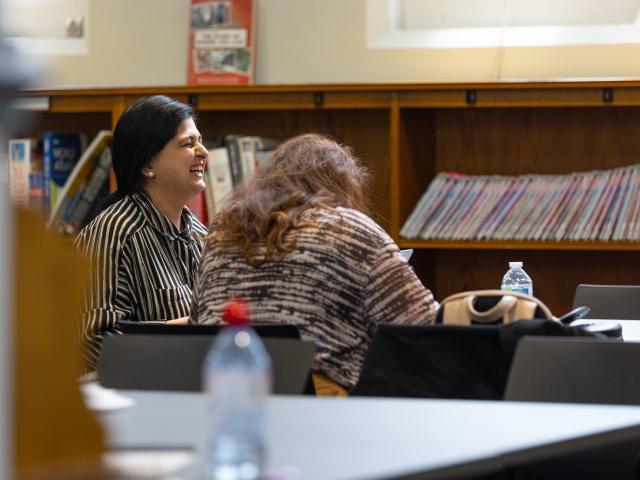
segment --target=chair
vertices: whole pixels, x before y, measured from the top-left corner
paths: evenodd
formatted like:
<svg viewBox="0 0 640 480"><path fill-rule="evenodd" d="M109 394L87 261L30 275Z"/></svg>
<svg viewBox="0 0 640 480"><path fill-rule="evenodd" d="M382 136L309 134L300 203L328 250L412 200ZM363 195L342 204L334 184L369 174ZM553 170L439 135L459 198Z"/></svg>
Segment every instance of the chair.
<svg viewBox="0 0 640 480"><path fill-rule="evenodd" d="M351 395L390 396L498 400L502 399L512 357L519 339L525 335L590 336L589 332L577 327L570 327L552 320L534 319L519 321L504 325L428 325L414 326L383 324L378 327L371 344L358 381L351 391Z"/></svg>
<svg viewBox="0 0 640 480"><path fill-rule="evenodd" d="M354 395L392 396L438 398L501 399L509 368L509 360L501 348L498 328L494 326L473 326L431 325L421 326L379 325L365 360L359 380L349 394Z"/></svg>
<svg viewBox="0 0 640 480"><path fill-rule="evenodd" d="M509 374L504 399L514 401L564 402L581 403L640 404L640 386L634 366L640 362L640 343L625 343L611 339L597 338L561 338L525 337L518 343ZM593 448L583 453L568 455L554 460L542 462L520 469L521 478L580 478L584 480L605 478L630 479L637 478L640 441L622 441L615 445L604 448Z"/></svg>
<svg viewBox="0 0 640 480"><path fill-rule="evenodd" d="M205 335L159 335L135 334L108 336L104 338L97 366L99 382L105 387L125 389L191 391L201 391L202 365L211 345L213 337ZM290 338L261 338L272 359L274 377L273 392L279 394L290 394L313 393L310 373L315 347L314 343Z"/></svg>
<svg viewBox="0 0 640 480"><path fill-rule="evenodd" d="M509 374L504 399L526 401L631 404L640 404L640 384L634 366L640 364L640 343L632 342L622 342L611 339L597 338L558 338L524 337L518 343Z"/></svg>
<svg viewBox="0 0 640 480"><path fill-rule="evenodd" d="M599 285L581 284L576 287L573 305L575 307L584 305L590 307L591 311L585 318L597 319L626 320L640 319L640 285Z"/></svg>

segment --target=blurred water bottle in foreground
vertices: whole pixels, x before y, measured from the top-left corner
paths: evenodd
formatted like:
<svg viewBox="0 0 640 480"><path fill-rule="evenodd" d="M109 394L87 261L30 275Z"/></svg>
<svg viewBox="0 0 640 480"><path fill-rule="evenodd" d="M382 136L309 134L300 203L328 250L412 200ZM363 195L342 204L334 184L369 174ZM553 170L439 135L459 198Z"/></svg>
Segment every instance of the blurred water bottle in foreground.
<svg viewBox="0 0 640 480"><path fill-rule="evenodd" d="M204 455L207 478L218 480L259 480L265 465L265 423L266 403L272 386L272 374L271 361L260 338L249 325L249 313L247 304L239 300L233 300L226 305L223 314L223 319L228 325L217 335L208 354L203 367L203 384L209 398L211 417L210 431Z"/></svg>

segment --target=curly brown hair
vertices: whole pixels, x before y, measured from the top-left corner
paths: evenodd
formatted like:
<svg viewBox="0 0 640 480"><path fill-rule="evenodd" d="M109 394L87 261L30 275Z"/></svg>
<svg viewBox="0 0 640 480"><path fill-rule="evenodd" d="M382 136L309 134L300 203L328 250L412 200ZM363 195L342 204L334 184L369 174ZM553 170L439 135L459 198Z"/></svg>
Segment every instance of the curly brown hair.
<svg viewBox="0 0 640 480"><path fill-rule="evenodd" d="M238 186L222 204L211 222L211 232L207 239L209 245L224 248L239 246L248 264L257 266L293 250L296 246L294 240L285 240L285 236L290 230L306 226L300 219L305 210L316 207L334 209L339 206L358 210L367 214L368 208L366 189L369 178L368 169L363 166L348 146L341 145L329 137L318 134L304 134L289 139L280 145L248 181Z"/></svg>

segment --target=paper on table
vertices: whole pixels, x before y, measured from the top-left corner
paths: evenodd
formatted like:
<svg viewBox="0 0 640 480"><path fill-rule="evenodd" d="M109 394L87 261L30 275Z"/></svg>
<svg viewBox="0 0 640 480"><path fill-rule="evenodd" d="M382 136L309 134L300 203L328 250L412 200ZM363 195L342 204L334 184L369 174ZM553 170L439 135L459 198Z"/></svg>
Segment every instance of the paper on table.
<svg viewBox="0 0 640 480"><path fill-rule="evenodd" d="M105 466L115 473L127 478L163 478L168 479L195 478L187 474L183 474L182 469L192 463L194 458L194 453L189 450L125 450L121 451L112 451L106 452L103 456L103 461Z"/></svg>
<svg viewBox="0 0 640 480"><path fill-rule="evenodd" d="M84 398L85 404L90 410L97 411L110 411L130 407L136 404L134 400L119 393L114 390L105 388L94 382L81 383L79 386Z"/></svg>

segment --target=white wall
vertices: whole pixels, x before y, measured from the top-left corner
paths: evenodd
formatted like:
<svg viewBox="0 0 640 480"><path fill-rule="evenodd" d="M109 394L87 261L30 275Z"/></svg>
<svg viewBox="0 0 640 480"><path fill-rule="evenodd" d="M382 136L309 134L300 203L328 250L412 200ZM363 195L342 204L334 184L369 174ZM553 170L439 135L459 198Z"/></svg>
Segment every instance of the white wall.
<svg viewBox="0 0 640 480"><path fill-rule="evenodd" d="M365 0L259 0L257 84L369 82L412 82L474 80L551 79L567 77L640 77L640 63L632 60L640 56L640 45L631 45L496 49L370 49L366 48L365 16ZM51 74L41 85L47 87L184 85L186 81L189 12L189 0L89 0L89 15L87 26L89 54L85 56L60 56L51 58Z"/></svg>

